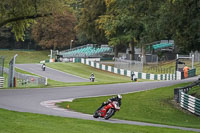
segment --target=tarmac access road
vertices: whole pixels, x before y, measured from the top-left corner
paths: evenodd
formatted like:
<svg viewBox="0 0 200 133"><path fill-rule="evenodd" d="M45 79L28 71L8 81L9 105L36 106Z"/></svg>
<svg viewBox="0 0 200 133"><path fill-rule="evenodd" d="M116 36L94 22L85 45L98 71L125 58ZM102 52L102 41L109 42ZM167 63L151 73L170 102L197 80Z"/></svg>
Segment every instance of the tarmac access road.
<svg viewBox="0 0 200 133"><path fill-rule="evenodd" d="M49 79L62 82L89 82L89 79L87 79L77 76L66 73L55 69L49 68L51 67L46 67L46 70L44 71L42 71L41 66L41 64L16 64L15 67L25 71L44 77L47 77Z"/></svg>
<svg viewBox="0 0 200 133"><path fill-rule="evenodd" d="M43 88L21 89L0 89L0 108L17 111L22 112L26 112L44 114L58 116L66 117L83 119L99 121L114 123L118 123L138 125L147 126L164 127L192 131L200 132L200 129L189 128L173 126L157 124L148 123L131 121L112 119L108 120L100 119L94 119L91 115L74 112L65 109L61 109L55 106L55 103L61 101L65 101L78 98L88 97L92 97L117 94L122 94L135 92L148 90L166 86L170 86L176 84L186 82L197 80L199 78L196 77L183 80L170 81L138 82L125 83L117 84L101 85L79 86L66 87L50 88ZM47 72L51 70L47 68Z"/></svg>

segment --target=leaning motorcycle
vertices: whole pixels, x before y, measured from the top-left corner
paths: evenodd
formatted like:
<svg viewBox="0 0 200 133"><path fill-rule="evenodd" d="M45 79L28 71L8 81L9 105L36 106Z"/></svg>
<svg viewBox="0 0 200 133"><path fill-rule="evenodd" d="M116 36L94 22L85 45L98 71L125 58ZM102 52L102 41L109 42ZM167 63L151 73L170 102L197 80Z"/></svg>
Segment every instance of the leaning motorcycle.
<svg viewBox="0 0 200 133"><path fill-rule="evenodd" d="M46 67L42 65L42 69L44 72Z"/></svg>
<svg viewBox="0 0 200 133"><path fill-rule="evenodd" d="M120 107L118 102L117 101L113 101L111 102L107 105L95 111L95 113L93 115L94 119L95 118L101 117L107 120L112 117L115 113L115 112L120 110Z"/></svg>

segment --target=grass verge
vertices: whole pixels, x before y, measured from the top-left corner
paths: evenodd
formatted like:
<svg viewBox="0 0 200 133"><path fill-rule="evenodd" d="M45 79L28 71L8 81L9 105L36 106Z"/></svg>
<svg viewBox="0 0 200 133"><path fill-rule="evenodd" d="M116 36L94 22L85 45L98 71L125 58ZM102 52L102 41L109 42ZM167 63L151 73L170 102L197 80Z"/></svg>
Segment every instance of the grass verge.
<svg viewBox="0 0 200 133"><path fill-rule="evenodd" d="M147 91L127 94L123 96L121 110L115 114L114 118L136 121L140 121L152 123L157 123L171 125L187 127L200 128L200 117L198 117L194 115L182 110L177 107L176 106L172 100L173 100L173 89L179 87L187 85L185 84L180 84L178 85L174 85L169 87L165 87ZM96 109L100 106L102 102L107 100L107 99L111 97L97 97L93 98L87 98L77 99L72 102L73 103L68 102L58 103L58 107L59 106L66 108L68 104L70 108L71 109L80 112L91 114L93 114Z"/></svg>
<svg viewBox="0 0 200 133"><path fill-rule="evenodd" d="M164 128L145 126L140 126L121 124L115 124L102 122L98 122L87 120L74 119L70 118L65 118L53 116L44 115L27 113L18 112L5 110L4 109L0 109L0 133L95 133L106 133L104 132L111 133L162 133L195 133L191 131L186 131L175 129Z"/></svg>
<svg viewBox="0 0 200 133"><path fill-rule="evenodd" d="M195 86L197 87L193 87L190 91L189 89L189 94L195 97L200 99L200 86Z"/></svg>
<svg viewBox="0 0 200 133"><path fill-rule="evenodd" d="M131 82L131 81L130 77L120 75L105 71L94 68L87 65L86 65L79 63L48 63L47 66L64 72L79 76L84 78L89 79L91 73L94 73L96 82L82 83L72 83L78 85L83 84L87 84L85 85L92 84L105 84L120 83ZM146 80L139 79L139 82L144 81L148 81ZM71 82L70 84L72 84Z"/></svg>
<svg viewBox="0 0 200 133"><path fill-rule="evenodd" d="M26 51L10 50L1 50L0 52L0 56L4 56L5 58L5 64L4 62L5 67L8 67L9 65L10 60L12 59L15 54L19 54L18 55L16 58L16 64L37 63L38 63L42 60L48 59L49 57L48 58L49 51Z"/></svg>

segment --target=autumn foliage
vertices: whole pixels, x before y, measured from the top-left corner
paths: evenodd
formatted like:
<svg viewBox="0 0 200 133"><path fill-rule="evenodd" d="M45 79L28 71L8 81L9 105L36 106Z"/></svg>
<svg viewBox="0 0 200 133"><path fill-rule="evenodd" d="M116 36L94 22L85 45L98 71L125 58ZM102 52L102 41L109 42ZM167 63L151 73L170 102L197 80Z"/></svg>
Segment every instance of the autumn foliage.
<svg viewBox="0 0 200 133"><path fill-rule="evenodd" d="M36 25L35 23L32 27L32 38L43 48L61 49L65 47L70 45L72 39L73 40L75 37L75 33L74 28L76 23L76 19L74 15L71 13L67 11L66 11L62 14L53 14L53 16L51 17L47 17L38 19Z"/></svg>

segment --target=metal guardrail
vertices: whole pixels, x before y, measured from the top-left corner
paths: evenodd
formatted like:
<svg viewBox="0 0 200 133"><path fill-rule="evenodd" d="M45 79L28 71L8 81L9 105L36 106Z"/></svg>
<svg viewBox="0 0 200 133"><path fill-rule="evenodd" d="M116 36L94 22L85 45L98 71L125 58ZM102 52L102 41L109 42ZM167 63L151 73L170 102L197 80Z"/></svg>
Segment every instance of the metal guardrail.
<svg viewBox="0 0 200 133"><path fill-rule="evenodd" d="M195 114L200 116L200 99L194 97L187 94L183 92L180 92L180 106L185 109Z"/></svg>
<svg viewBox="0 0 200 133"><path fill-rule="evenodd" d="M197 98L187 94L191 88L195 86L200 85L200 79L194 82L190 85L184 87L176 88L174 90L174 100L183 108L199 116L200 116L200 99Z"/></svg>

